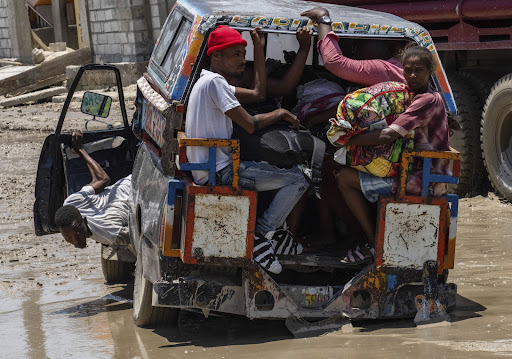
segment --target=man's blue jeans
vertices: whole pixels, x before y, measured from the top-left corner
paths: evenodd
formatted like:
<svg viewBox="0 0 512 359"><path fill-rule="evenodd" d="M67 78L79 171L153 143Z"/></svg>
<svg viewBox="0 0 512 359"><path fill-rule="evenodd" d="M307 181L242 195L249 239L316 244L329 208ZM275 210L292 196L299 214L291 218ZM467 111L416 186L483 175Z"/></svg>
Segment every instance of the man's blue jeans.
<svg viewBox="0 0 512 359"><path fill-rule="evenodd" d="M274 198L269 206L261 216L257 219L255 231L264 235L269 231L273 231L283 224L290 212L309 186L302 171L296 166L289 169L282 169L264 162L245 161L241 161L239 172L239 186L245 189L255 190L259 192L263 191L278 190ZM232 166L230 165L217 172L217 183L225 185L231 184L233 175Z"/></svg>

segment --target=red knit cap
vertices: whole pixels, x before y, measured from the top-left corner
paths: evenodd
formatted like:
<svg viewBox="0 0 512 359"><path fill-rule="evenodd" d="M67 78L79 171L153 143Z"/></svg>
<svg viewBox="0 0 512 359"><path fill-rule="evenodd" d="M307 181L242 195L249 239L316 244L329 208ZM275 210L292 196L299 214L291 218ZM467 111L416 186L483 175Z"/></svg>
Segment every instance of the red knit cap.
<svg viewBox="0 0 512 359"><path fill-rule="evenodd" d="M240 33L234 29L224 25L219 25L210 35L208 41L208 46L207 55L210 56L211 52L223 50L227 48L239 45L247 46L247 41L243 39Z"/></svg>

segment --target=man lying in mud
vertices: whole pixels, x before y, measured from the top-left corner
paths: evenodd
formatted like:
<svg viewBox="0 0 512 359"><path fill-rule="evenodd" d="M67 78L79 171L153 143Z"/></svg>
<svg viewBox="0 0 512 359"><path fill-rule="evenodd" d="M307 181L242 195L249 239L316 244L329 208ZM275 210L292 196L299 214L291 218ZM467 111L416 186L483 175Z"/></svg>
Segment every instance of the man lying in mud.
<svg viewBox="0 0 512 359"><path fill-rule="evenodd" d="M75 152L86 162L92 178L91 182L85 186L79 191L70 195L64 202L63 206L56 211L55 218L55 223L66 241L81 249L86 247L86 239L91 238L97 242L108 245L125 245L129 243L128 221L129 213L129 198L131 191L131 175L121 179L109 187L110 178L100 165L82 148L83 140L83 133L79 130L72 130L72 146Z"/></svg>

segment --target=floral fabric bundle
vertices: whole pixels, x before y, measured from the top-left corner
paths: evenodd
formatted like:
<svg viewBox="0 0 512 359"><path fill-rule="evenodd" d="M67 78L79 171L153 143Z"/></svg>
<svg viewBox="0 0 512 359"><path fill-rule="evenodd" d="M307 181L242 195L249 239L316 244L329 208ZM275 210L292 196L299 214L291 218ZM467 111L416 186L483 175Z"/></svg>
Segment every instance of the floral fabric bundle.
<svg viewBox="0 0 512 359"><path fill-rule="evenodd" d="M330 119L331 126L327 133L327 137L333 145L342 147L335 158L338 162L349 165L355 169L381 177L393 177L398 175L400 155L404 149L408 148L412 149L414 145L412 140L407 138L401 138L388 145L364 146L346 145L352 136L368 131L380 130L388 126L401 114L407 109L412 102L414 94L405 84L394 82L384 82L365 88L347 94L338 107L336 119Z"/></svg>

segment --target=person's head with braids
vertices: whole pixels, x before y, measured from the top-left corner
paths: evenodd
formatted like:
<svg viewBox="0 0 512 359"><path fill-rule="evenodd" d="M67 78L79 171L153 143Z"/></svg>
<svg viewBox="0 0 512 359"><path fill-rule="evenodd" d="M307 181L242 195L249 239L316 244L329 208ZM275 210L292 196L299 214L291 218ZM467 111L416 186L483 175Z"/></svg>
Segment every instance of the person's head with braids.
<svg viewBox="0 0 512 359"><path fill-rule="evenodd" d="M404 49L402 54L403 74L406 81L410 88L416 93L423 93L427 91L429 86L429 81L432 73L435 71L436 65L435 59L431 52L426 48L420 46L415 43L409 43Z"/></svg>
<svg viewBox="0 0 512 359"><path fill-rule="evenodd" d="M86 238L91 235L91 233L87 225L87 219L81 215L76 207L69 205L65 205L58 209L54 218L56 225L66 241L78 248L86 248Z"/></svg>

